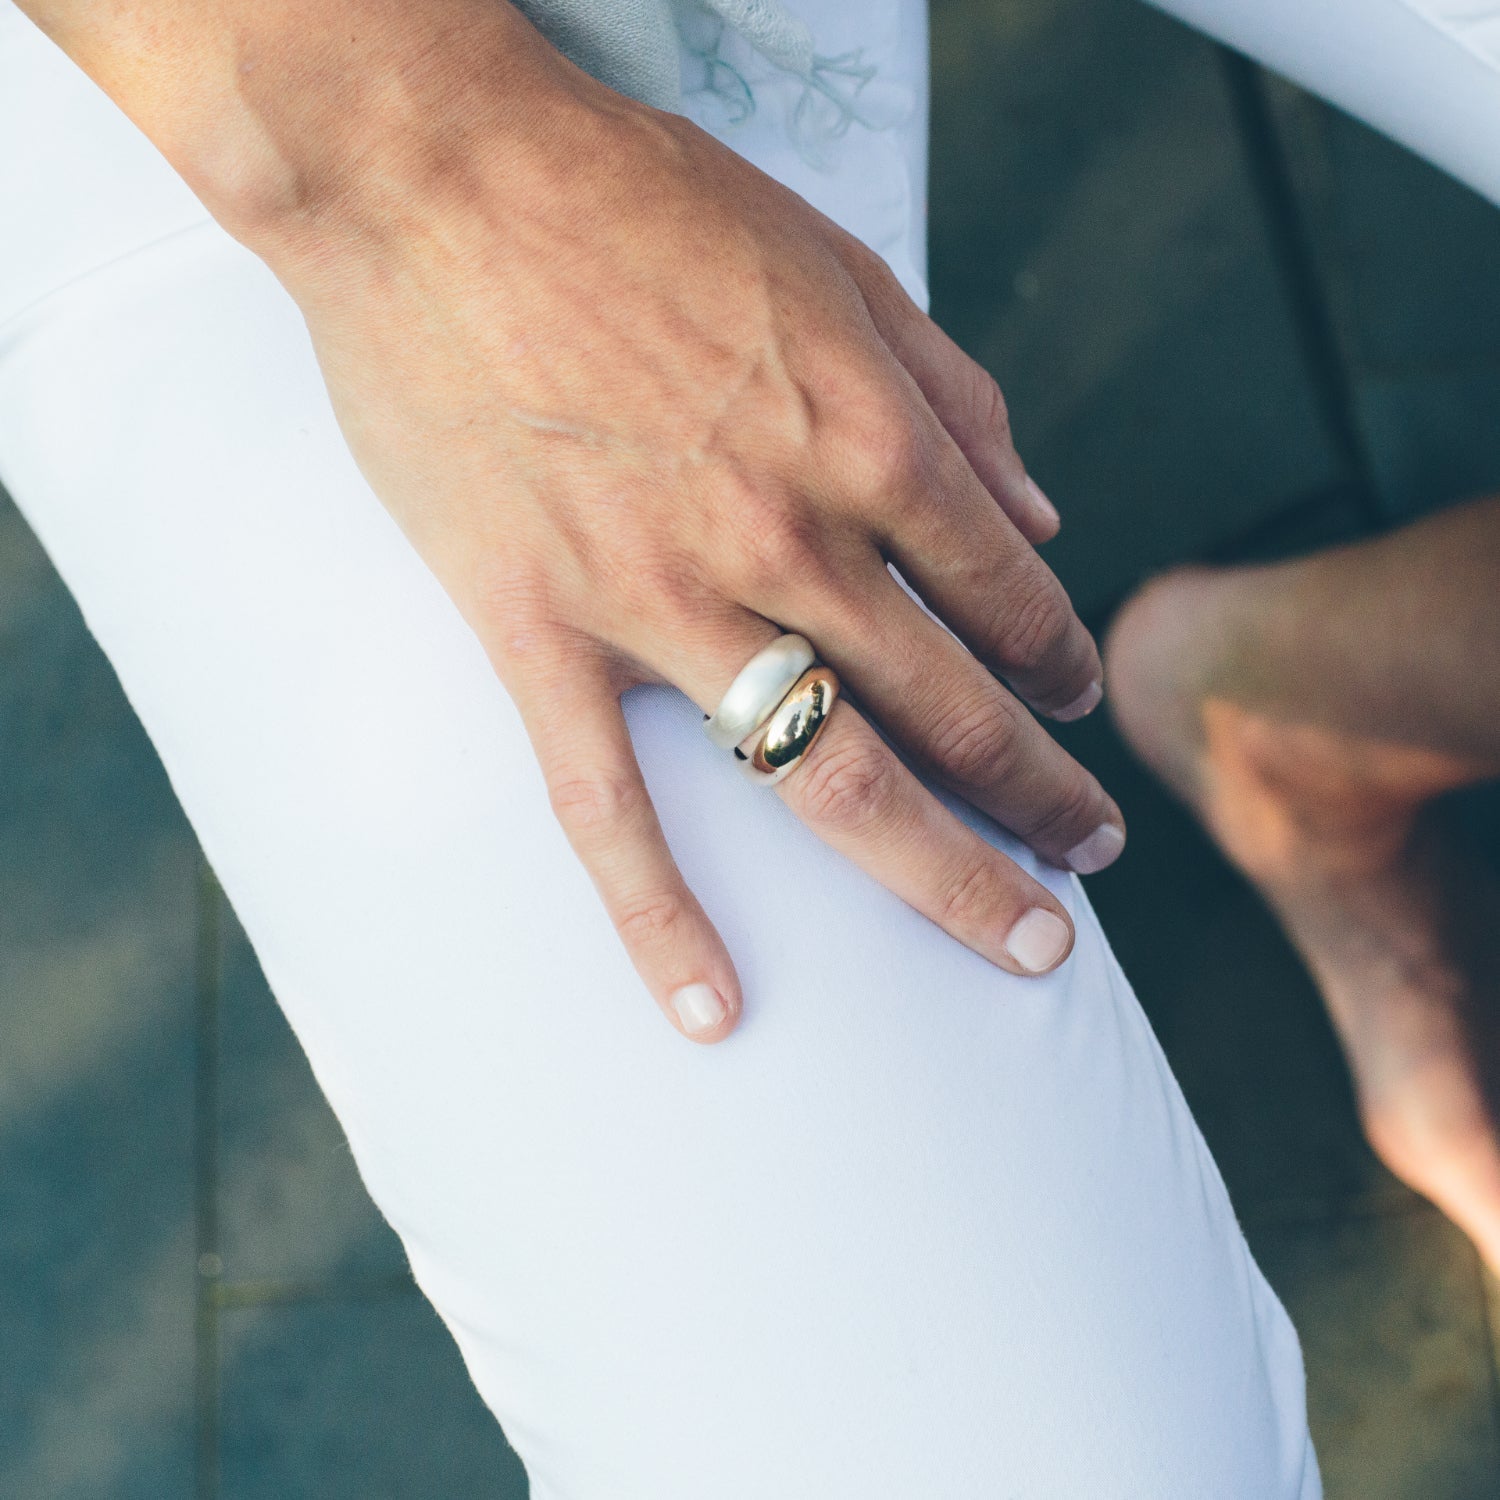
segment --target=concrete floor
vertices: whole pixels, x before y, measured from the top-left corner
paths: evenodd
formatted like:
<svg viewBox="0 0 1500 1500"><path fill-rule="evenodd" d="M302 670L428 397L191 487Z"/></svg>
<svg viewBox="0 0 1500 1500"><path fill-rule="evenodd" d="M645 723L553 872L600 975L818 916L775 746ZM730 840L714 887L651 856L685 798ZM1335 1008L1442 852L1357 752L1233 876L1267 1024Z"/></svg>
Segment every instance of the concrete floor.
<svg viewBox="0 0 1500 1500"><path fill-rule="evenodd" d="M71 604L14 511L0 507L0 1358L0 1496L19 1500L523 1497L525 1476L469 1388L455 1350L408 1280L399 1246L366 1199L340 1135L203 865L155 758ZM1067 518L1053 561L1094 624L1145 574L1183 558L1263 555L1362 534L1500 483L1500 215L1358 127L1246 67L1131 0L936 0L933 225L934 313L1007 387L1023 452ZM1306 977L1262 908L1098 723L1067 737L1116 792L1133 827L1129 858L1091 885L1098 906L1223 1169L1257 1255L1302 1330L1313 1420L1331 1500L1480 1500L1500 1493L1496 1296L1463 1238L1380 1169L1361 1142L1338 1052Z"/></svg>

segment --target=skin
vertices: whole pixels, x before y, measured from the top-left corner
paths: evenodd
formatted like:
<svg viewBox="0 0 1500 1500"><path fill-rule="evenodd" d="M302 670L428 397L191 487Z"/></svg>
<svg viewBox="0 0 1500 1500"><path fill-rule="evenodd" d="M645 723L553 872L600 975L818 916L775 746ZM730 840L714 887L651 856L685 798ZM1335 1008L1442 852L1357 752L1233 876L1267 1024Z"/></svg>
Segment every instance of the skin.
<svg viewBox="0 0 1500 1500"><path fill-rule="evenodd" d="M1066 959L1073 930L1053 895L954 819L872 728L872 718L921 766L1060 864L1102 827L1124 832L1119 809L1027 711L1072 718L1097 702L1102 671L1095 646L1035 548L1058 523L1014 450L999 389L912 304L880 259L809 206L685 120L625 100L571 66L499 0L155 0L23 0L31 15L134 117L224 226L265 261L302 308L347 442L366 477L469 621L525 719L560 821L591 874L640 974L674 1026L701 1042L730 1033L744 1003L729 953L674 865L634 758L619 698L640 682L670 682L710 712L745 661L785 629L807 634L847 687L818 742L776 792L822 837L962 942L1015 974L1047 970ZM1047 952L1006 942L1037 909L1055 918ZM689 1025L672 1002L687 987L710 1000L707 1024ZM928 617L891 577L893 563L959 639Z"/></svg>
<svg viewBox="0 0 1500 1500"><path fill-rule="evenodd" d="M1363 1123L1373 1148L1396 1174L1435 1202L1470 1234L1492 1271L1500 1271L1500 888L1439 799L1457 789L1500 777L1500 613L1500 498L1459 507L1373 541L1270 567L1180 572L1153 583L1123 608L1106 645L1114 712L1128 738L1196 814L1227 856L1261 889L1319 984L1355 1079Z"/></svg>

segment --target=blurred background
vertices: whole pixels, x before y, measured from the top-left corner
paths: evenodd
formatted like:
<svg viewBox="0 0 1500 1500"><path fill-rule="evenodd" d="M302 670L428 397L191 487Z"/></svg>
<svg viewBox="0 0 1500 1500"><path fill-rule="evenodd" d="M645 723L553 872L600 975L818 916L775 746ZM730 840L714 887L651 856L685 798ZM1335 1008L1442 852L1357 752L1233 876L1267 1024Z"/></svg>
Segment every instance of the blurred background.
<svg viewBox="0 0 1500 1500"><path fill-rule="evenodd" d="M525 1480L360 1184L347 1150L110 672L25 526L0 495L0 1496L8 1500L523 1499ZM1067 522L1048 554L1096 629L1135 582L1181 559L1262 558L1368 533L1500 485L1500 213L1349 121L1131 0L934 0L933 278L936 316L1006 387L1022 452ZM1313 1422L1331 1500L1491 1500L1500 1492L1499 1297L1462 1235L1380 1169L1362 1142L1337 1048L1308 979L1257 901L1099 723L1069 732L1068 743L1113 789L1132 824L1131 851L1090 890L1223 1170L1258 1259L1302 1331Z"/></svg>

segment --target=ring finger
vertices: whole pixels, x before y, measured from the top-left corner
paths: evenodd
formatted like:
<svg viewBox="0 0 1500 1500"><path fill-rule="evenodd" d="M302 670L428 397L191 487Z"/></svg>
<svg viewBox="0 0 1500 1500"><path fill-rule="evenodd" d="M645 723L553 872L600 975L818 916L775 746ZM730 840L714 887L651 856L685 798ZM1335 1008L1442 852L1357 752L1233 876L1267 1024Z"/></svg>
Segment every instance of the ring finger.
<svg viewBox="0 0 1500 1500"><path fill-rule="evenodd" d="M1072 947L1073 929L1063 905L1043 886L953 815L900 760L850 701L836 702L823 730L793 770L775 788L786 804L822 839L955 938L1001 967L1022 976L1046 972L1062 962ZM674 637L673 659L659 665L663 675L682 686L706 711L712 711L741 669L781 631L767 621L745 611L738 620Z"/></svg>

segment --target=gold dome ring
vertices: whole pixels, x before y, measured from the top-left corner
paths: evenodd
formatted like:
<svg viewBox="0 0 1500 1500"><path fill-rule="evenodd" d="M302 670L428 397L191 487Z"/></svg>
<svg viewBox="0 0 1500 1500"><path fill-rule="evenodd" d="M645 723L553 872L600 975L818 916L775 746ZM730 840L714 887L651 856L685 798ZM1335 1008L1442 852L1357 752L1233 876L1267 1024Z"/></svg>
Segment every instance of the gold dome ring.
<svg viewBox="0 0 1500 1500"><path fill-rule="evenodd" d="M771 786L791 773L803 760L825 726L839 695L840 685L836 673L825 665L814 665L800 675L761 729L744 740L736 752L747 775L759 784Z"/></svg>

